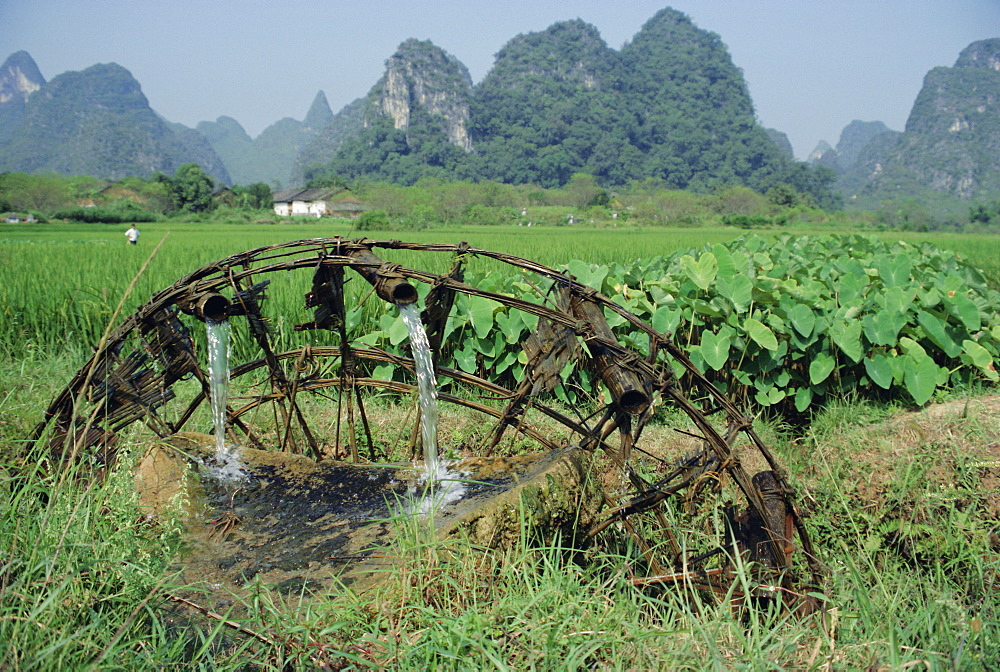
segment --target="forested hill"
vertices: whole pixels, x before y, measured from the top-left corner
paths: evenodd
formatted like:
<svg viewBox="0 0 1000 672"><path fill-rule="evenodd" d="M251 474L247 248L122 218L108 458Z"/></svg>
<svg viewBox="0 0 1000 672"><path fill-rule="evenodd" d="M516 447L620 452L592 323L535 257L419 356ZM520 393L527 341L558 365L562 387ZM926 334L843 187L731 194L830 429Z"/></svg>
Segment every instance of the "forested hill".
<svg viewBox="0 0 1000 672"><path fill-rule="evenodd" d="M0 144L13 135L23 118L25 105L30 95L44 86L45 80L31 56L26 51L20 51L11 55L0 67Z"/></svg>
<svg viewBox="0 0 1000 672"><path fill-rule="evenodd" d="M357 136L343 142L327 164L306 169L306 177L381 178L409 185L424 176L477 179L555 186L565 184L575 172L591 173L607 186L653 177L670 187L702 190L725 184L743 184L762 191L783 183L812 195L822 206L833 204L829 188L834 172L790 161L757 122L744 79L718 35L697 28L686 15L668 8L654 15L620 52L609 48L594 27L580 20L560 22L541 32L516 36L502 48L485 80L470 90L464 78L443 72L429 77L427 64L440 63L454 71L456 60L430 43L407 44L389 60L391 66L406 73L408 85L428 100L468 98L468 134L471 146L460 147L448 133L457 123L451 112L437 110L411 95L407 124L385 112L384 87L375 86L366 98L366 124ZM423 68L404 67L406 60L423 62Z"/></svg>
<svg viewBox="0 0 1000 672"><path fill-rule="evenodd" d="M288 185L294 183L297 158L316 137L319 132L331 124L334 117L324 92L320 91L316 96L304 120L300 121L287 117L269 126L256 138L252 139L234 118L226 116L219 117L215 122L203 121L197 125L196 130L207 139L224 162L229 173L236 184L246 185L261 182L271 185Z"/></svg>
<svg viewBox="0 0 1000 672"><path fill-rule="evenodd" d="M66 174L87 174L106 179L119 179L130 176L148 177L157 172L172 173L185 162L196 162L209 174L223 182L229 182L229 176L223 163L202 135L186 129L174 129L151 109L139 84L126 69L114 63L94 65L82 71L66 72L45 83L27 98L21 118L0 151L0 171L44 172L51 171Z"/></svg>
<svg viewBox="0 0 1000 672"><path fill-rule="evenodd" d="M385 73L362 101L357 101L337 115L333 122L310 146L299 160L305 181L320 174L341 179L359 177L382 179L410 184L423 177L468 177L467 153L472 149L468 130L472 81L467 69L459 60L429 42L410 39L403 42L386 63Z"/></svg>
<svg viewBox="0 0 1000 672"><path fill-rule="evenodd" d="M1000 37L974 42L962 51L953 67L937 67L928 72L902 133L894 136L881 136L865 147L856 168L852 183L845 186L845 195L865 206L887 200L913 199L926 205L939 205L949 199L964 211L970 201L984 201L1000 197ZM856 192L847 191L848 186L856 186Z"/></svg>

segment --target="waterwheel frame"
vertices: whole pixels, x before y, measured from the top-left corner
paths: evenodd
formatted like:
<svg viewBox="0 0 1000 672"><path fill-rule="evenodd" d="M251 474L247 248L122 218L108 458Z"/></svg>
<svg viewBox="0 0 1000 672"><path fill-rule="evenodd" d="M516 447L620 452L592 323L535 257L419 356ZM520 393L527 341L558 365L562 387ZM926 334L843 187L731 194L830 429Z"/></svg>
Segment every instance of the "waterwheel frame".
<svg viewBox="0 0 1000 672"><path fill-rule="evenodd" d="M785 472L755 430L751 419L701 373L675 343L617 303L565 273L517 256L461 245L333 238L297 240L245 251L204 266L162 290L112 330L49 408L30 439L48 446L54 465L85 458L100 471L113 465L121 432L138 421L162 438L186 429L210 396L209 378L186 320L243 322L260 356L231 366L232 379L265 373L259 393L234 401L227 410L227 431L236 442L259 448L308 453L316 459L378 460L365 409L364 388L411 396L416 383L369 376L373 363L388 364L404 378L414 372L413 358L357 343L348 333L345 271L352 271L370 284L368 295L394 305L420 301L414 282L428 285L422 313L439 379L455 381L491 402L443 392L440 401L464 406L491 419L491 429L473 450L490 455L508 432L526 437L548 451L563 444L526 420L529 409L564 427L582 449L603 453L623 479L603 519L588 532L594 537L613 529L625 530L639 548L646 567L631 581L640 586L684 583L708 591L745 599L744 589L734 589L738 564L751 568L757 594L776 597L792 608L802 608L802 581L818 586L822 573ZM538 318L534 332L522 343L527 361L522 381L506 387L437 359L457 294L482 297ZM633 466L643 431L663 403L680 409L694 426L699 449L670 463L655 477L641 475ZM302 344L276 352L273 317L266 312L268 282L295 271L313 275L301 307L314 319L294 325L293 332L320 333L334 344ZM527 274L539 285L538 302L482 289L464 281L467 263L478 258L500 262L516 274ZM611 399L586 417L570 417L547 400L568 364L591 371L592 399ZM725 537L709 547L690 542L669 515L707 508L725 518ZM373 250L445 253L454 257L450 272L434 273L383 261ZM300 400L336 390L335 437L321 436ZM641 353L620 344L605 319L614 312L649 339L648 353ZM253 413L269 407L272 435L262 439ZM740 458L749 451L760 457L767 468L751 477ZM740 502L719 500L722 483L732 484ZM690 395L681 390L674 368L682 370ZM712 492L719 496L709 504L691 503ZM171 419L163 412L169 404L180 409ZM323 450L332 443L344 456Z"/></svg>

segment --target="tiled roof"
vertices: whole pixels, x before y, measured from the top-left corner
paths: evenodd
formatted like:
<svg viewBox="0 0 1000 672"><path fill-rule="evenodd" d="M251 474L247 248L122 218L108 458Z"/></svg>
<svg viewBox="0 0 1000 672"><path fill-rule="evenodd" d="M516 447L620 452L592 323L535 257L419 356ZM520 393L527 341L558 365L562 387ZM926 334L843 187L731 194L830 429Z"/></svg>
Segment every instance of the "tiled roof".
<svg viewBox="0 0 1000 672"><path fill-rule="evenodd" d="M341 189L317 188L312 189L293 189L277 191L272 193L273 201L276 203L298 201L310 201L327 200L336 194L344 190Z"/></svg>

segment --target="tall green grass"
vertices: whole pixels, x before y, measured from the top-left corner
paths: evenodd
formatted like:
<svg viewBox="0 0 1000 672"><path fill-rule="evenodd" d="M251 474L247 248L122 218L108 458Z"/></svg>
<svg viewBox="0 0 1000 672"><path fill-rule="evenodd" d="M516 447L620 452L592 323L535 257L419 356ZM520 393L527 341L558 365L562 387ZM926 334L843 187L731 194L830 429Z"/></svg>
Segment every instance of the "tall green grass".
<svg viewBox="0 0 1000 672"><path fill-rule="evenodd" d="M879 234L884 238L898 239L919 242L930 242L942 249L952 250L984 273L993 288L1000 289L1000 239L997 235L979 234L937 233L900 233L898 234Z"/></svg>
<svg viewBox="0 0 1000 672"><path fill-rule="evenodd" d="M0 352L12 357L33 347L90 347L96 342L118 302L151 251L159 242L163 244L123 309L126 316L153 294L200 266L241 251L275 243L315 237L361 237L342 220L299 221L272 225L168 220L144 225L140 246L127 246L121 226L66 224L0 226ZM631 263L639 259L737 238L744 232L730 228L708 229L537 227L478 227L468 226L386 234L384 238L401 237L413 242L469 243L476 247L517 255L554 267L576 259L592 263ZM946 248L956 249L1000 284L1000 241L988 236L945 236L904 234L913 239L929 239ZM384 254L388 260L436 272L446 271L450 264L449 256L393 250ZM271 298L277 315L303 311L301 294L295 292ZM308 281L303 273L303 288Z"/></svg>
<svg viewBox="0 0 1000 672"><path fill-rule="evenodd" d="M997 418L975 411L941 420L908 455L899 453L894 442L908 425L882 424L892 413L878 406L846 401L822 411L804 435L774 422L761 428L790 471L830 580L821 588L829 611L799 619L767 603L741 606L709 599L683 585L644 591L631 587L628 571L637 555L625 536L606 536L582 553L554 542L540 547L523 540L507 551L489 551L460 540L436 541L412 518L397 520L400 541L391 567L367 593L338 588L323 596L287 595L268 585L249 586L233 612L201 612L173 599L181 592L170 569L182 542L177 524L169 517L150 519L141 514L131 488L131 464L142 447L136 436L127 436L119 471L100 484L45 470L42 452L28 451L21 441L41 406L73 370L72 358L27 354L22 362L0 361L0 670L152 669L275 670L294 669L683 669L989 669L1000 657L1000 550L989 547L996 522L988 512L988 467L969 447L990 446L1000 438ZM213 603L188 587L183 596L191 603L206 606ZM735 586L745 588L749 580L741 573Z"/></svg>
<svg viewBox="0 0 1000 672"><path fill-rule="evenodd" d="M367 593L339 588L321 596L287 595L265 585L252 585L240 599L240 617L204 610L179 611L163 563L170 555L169 535L132 520L115 487L88 489L63 485L46 507L25 502L40 490L28 490L15 502L37 522L14 523L10 514L1 518L5 553L9 553L0 600L0 646L5 670L133 669L178 666L188 669L397 669L401 670L646 669L716 670L807 669L988 669L999 654L996 594L972 593L941 564L911 568L884 550L855 545L851 532L824 542L824 560L831 568L831 581L824 589L828 612L799 619L770 603L743 605L710 599L681 585L658 591L638 591L627 580L628 557L595 546L584 558L557 544L535 548L524 544L501 553L455 541L430 540L418 530L403 530L393 565ZM982 581L997 567L979 559L967 569ZM752 582L741 572L735 588L749 589ZM831 505L829 514L844 514L842 502ZM186 593L187 604L199 605L199 595Z"/></svg>
<svg viewBox="0 0 1000 672"><path fill-rule="evenodd" d="M119 227L96 225L40 225L0 230L0 351L13 356L27 348L95 344L126 290L156 244L163 243L123 308L124 318L156 292L203 265L238 252L275 243L308 238L353 235L348 225L341 222L270 226L236 226L220 224L195 224L168 221L144 226L140 246L127 245ZM476 247L507 252L554 266L575 258L595 263L633 260L649 254L662 254L706 240L688 230L623 230L512 228L467 227L417 232L406 237L408 241L457 243L465 241ZM275 288L270 298L274 315L304 315L302 296L308 290L309 274L302 273L301 291ZM389 250L387 260L437 272L445 272L452 262L448 255ZM708 237L713 240L735 236L731 231L715 231Z"/></svg>

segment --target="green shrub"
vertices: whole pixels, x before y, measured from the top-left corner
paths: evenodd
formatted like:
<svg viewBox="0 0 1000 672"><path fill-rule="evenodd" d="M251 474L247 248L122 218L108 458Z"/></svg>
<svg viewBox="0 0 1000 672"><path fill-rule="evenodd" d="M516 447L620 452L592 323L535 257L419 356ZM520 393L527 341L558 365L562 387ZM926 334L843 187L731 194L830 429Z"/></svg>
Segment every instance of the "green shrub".
<svg viewBox="0 0 1000 672"><path fill-rule="evenodd" d="M785 235L774 241L752 236L732 242L640 261L630 265L598 266L575 261L565 266L579 281L598 290L673 339L708 378L740 401L794 415L815 408L832 395L898 398L923 406L940 389L977 382L997 383L996 361L1000 352L1000 293L990 289L980 272L961 261L957 255L926 244L887 243L858 235L795 238ZM459 295L445 335L442 364L504 382L523 379L524 357L520 345L536 326L537 317L512 311L485 297ZM480 288L534 301L546 284L469 271L465 280ZM623 344L645 353L649 340L616 313L606 312L607 321ZM406 336L391 314L382 315L382 330L369 333L366 339L388 348L399 347Z"/></svg>
<svg viewBox="0 0 1000 672"><path fill-rule="evenodd" d="M157 220L157 216L130 201L122 201L111 206L103 207L73 207L57 211L52 214L52 219L60 219L76 221L87 223L111 223L153 222Z"/></svg>
<svg viewBox="0 0 1000 672"><path fill-rule="evenodd" d="M386 212L379 210L372 210L362 213L355 221L354 228L359 231L386 230L392 230L392 225L389 217Z"/></svg>
<svg viewBox="0 0 1000 672"><path fill-rule="evenodd" d="M731 226L746 229L753 229L768 228L774 226L786 226L788 217L783 215L774 217L739 215L724 215L722 218L722 223L727 226Z"/></svg>

